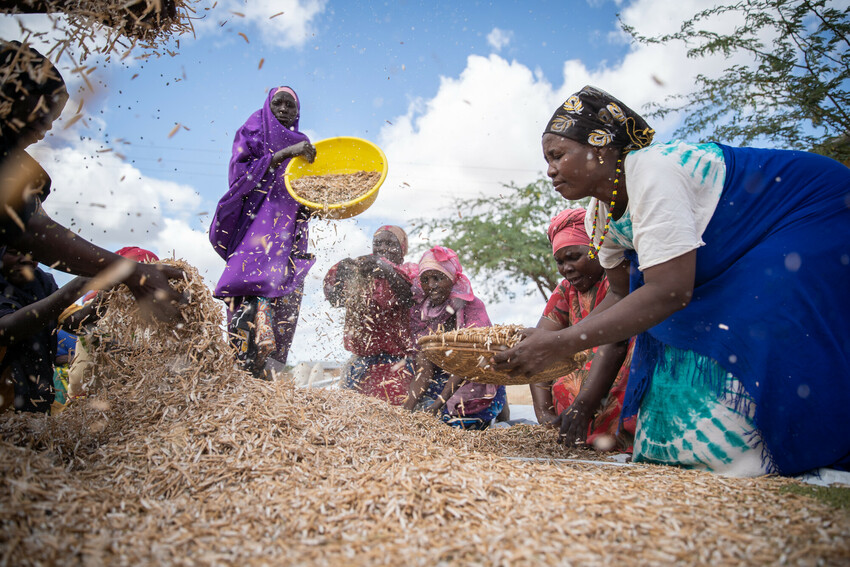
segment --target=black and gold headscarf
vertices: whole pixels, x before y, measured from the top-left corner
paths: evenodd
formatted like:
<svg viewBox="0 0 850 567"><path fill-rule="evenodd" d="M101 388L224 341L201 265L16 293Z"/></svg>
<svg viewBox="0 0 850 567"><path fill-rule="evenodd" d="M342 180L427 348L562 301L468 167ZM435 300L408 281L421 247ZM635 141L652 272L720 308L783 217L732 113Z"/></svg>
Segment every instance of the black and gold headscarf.
<svg viewBox="0 0 850 567"><path fill-rule="evenodd" d="M641 116L620 101L604 91L591 86L586 86L578 92L572 95L557 109L548 123L544 132L559 135L587 145L598 147L611 146L627 151L646 147L651 143L654 131Z"/></svg>

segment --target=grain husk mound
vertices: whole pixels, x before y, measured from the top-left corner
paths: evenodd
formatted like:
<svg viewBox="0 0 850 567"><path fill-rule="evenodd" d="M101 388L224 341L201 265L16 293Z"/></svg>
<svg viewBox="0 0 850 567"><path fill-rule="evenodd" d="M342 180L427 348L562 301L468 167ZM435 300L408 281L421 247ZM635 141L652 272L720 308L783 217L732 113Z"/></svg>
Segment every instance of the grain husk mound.
<svg viewBox="0 0 850 567"><path fill-rule="evenodd" d="M101 390L56 416L0 415L0 563L13 564L222 565L407 565L668 564L842 564L850 560L850 519L845 512L778 489L796 481L780 478L736 479L660 466L605 466L552 460L570 458L599 459L601 454L557 448L554 432L530 425L476 432L456 431L427 414L412 414L350 391L297 389L287 381L262 382L235 368L220 333L221 313L195 271L187 265L188 279L180 285L193 299L185 308L184 326L173 333L137 318L126 291L113 292L100 333L109 332L112 344L94 352Z"/></svg>
<svg viewBox="0 0 850 567"><path fill-rule="evenodd" d="M358 171L353 173L343 174L333 174L305 176L294 178L290 181L293 190L299 196L308 201L326 206L346 203L363 195L373 188L380 178L382 173L376 171Z"/></svg>

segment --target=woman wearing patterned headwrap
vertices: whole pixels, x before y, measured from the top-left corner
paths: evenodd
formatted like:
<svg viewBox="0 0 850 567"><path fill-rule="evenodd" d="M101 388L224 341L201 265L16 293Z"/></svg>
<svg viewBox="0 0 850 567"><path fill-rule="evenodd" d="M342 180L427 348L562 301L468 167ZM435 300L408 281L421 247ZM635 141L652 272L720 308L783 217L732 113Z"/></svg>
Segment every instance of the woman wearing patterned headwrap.
<svg viewBox="0 0 850 567"><path fill-rule="evenodd" d="M236 343L244 366L258 376L263 376L265 357L269 356L281 365L285 365L297 323L303 291L304 278L316 259L308 251L308 216L305 210L286 190L283 173L290 159L299 155L311 162L315 159L316 149L299 129L300 100L290 87L279 87L270 90L262 108L252 114L236 134L229 169L229 190L219 202L209 230L209 238L215 250L227 263L213 295L227 302L231 335ZM272 330L263 337L259 329L268 329L268 318Z"/></svg>
<svg viewBox="0 0 850 567"><path fill-rule="evenodd" d="M632 353L630 340L593 348L589 359L584 367L552 383L535 383L530 385L536 416L539 423L559 427L563 438L605 449L631 450L634 431L634 419L627 419L620 427L620 418ZM604 298L610 286L598 259L588 257L590 241L584 227L585 209L566 209L552 219L548 233L559 272L565 279L559 284L547 303L537 328L548 330L561 330L576 324L587 316Z"/></svg>
<svg viewBox="0 0 850 567"><path fill-rule="evenodd" d="M457 254L448 248L437 245L424 253L419 264L419 277L414 287L414 307L411 311L411 326L415 340L439 330L446 331L470 327L487 327L491 324L483 302L474 296L469 279L464 275ZM484 429L505 409L507 402L505 386L464 382L464 377L452 375L430 362L419 352L416 358L416 376L411 384L408 400L404 403L407 409L427 409L451 426L466 429Z"/></svg>
<svg viewBox="0 0 850 567"><path fill-rule="evenodd" d="M532 375L557 359L591 347L637 336L623 414L637 414L634 460L674 464L746 476L772 472L789 475L825 466L847 467L850 462L850 422L845 418L850 399L850 298L841 282L850 280L850 169L828 158L804 152L729 147L721 144L651 143L653 132L641 117L609 94L588 86L569 98L555 113L543 133L543 151L555 189L568 200L591 196L585 223L591 238L591 256L597 255L609 278L610 290L603 302L584 320L560 332L533 330L518 346L495 357L496 367L516 375Z"/></svg>
<svg viewBox="0 0 850 567"><path fill-rule="evenodd" d="M404 262L404 256L407 252L407 235L400 227L388 225L378 228L373 237L373 254L353 259L347 258L330 268L324 280L325 298L335 307L345 307L344 346L352 355L343 369L341 387L357 391L363 394L388 401L392 405L400 405L406 400L408 387L413 376L412 343L410 327L410 308L412 304L411 284L416 275L417 264Z"/></svg>

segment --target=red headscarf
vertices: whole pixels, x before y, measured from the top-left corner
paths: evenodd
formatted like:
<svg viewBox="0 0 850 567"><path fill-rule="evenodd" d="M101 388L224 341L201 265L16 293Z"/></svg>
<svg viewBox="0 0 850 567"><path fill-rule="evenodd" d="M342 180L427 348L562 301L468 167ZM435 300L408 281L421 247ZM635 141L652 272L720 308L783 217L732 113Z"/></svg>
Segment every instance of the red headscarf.
<svg viewBox="0 0 850 567"><path fill-rule="evenodd" d="M158 262L159 260L158 256L152 252L135 246L129 246L116 251L116 254L134 261L141 262Z"/></svg>
<svg viewBox="0 0 850 567"><path fill-rule="evenodd" d="M566 209L553 218L548 229L548 237L552 245L553 256L560 249L567 246L576 245L582 245L589 246L590 240L585 228L584 221L586 214L585 209Z"/></svg>
<svg viewBox="0 0 850 567"><path fill-rule="evenodd" d="M138 262L158 262L159 258L153 252L134 246L129 246L116 251L115 253L125 258ZM83 303L86 303L95 298L98 292L93 290L87 293L83 298Z"/></svg>

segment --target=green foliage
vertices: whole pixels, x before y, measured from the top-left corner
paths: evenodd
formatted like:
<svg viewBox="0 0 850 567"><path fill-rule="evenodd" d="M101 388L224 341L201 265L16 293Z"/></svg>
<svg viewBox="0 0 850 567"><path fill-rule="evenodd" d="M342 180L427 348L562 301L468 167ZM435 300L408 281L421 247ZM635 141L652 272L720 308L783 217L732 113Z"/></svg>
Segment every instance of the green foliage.
<svg viewBox="0 0 850 567"><path fill-rule="evenodd" d="M544 299L548 298L560 280L546 233L551 218L565 208L580 206L584 208L584 203L570 203L553 190L550 179L542 178L523 187L512 184L503 184L504 192L497 198L486 196L454 200L449 215L435 219L415 219L413 224L429 243L418 248L420 253L432 245L443 245L457 251L465 272L488 278L486 292L494 301L503 296L513 298L516 284L524 286L531 280Z"/></svg>
<svg viewBox="0 0 850 567"><path fill-rule="evenodd" d="M850 83L850 18L842 3L828 0L743 0L703 10L684 22L676 33L647 37L621 22L622 28L642 44L663 44L682 40L688 47L688 57L695 59L720 54L728 58L743 53L755 61L753 65L733 64L718 77L697 75L695 92L686 95L670 96L663 104L656 104L650 116L660 117L683 112L684 122L675 135L688 138L705 134L714 141L747 145L756 140L768 140L780 147L817 152L846 163L850 156L850 97L847 90ZM720 34L706 29L716 16L740 22L732 33Z"/></svg>

